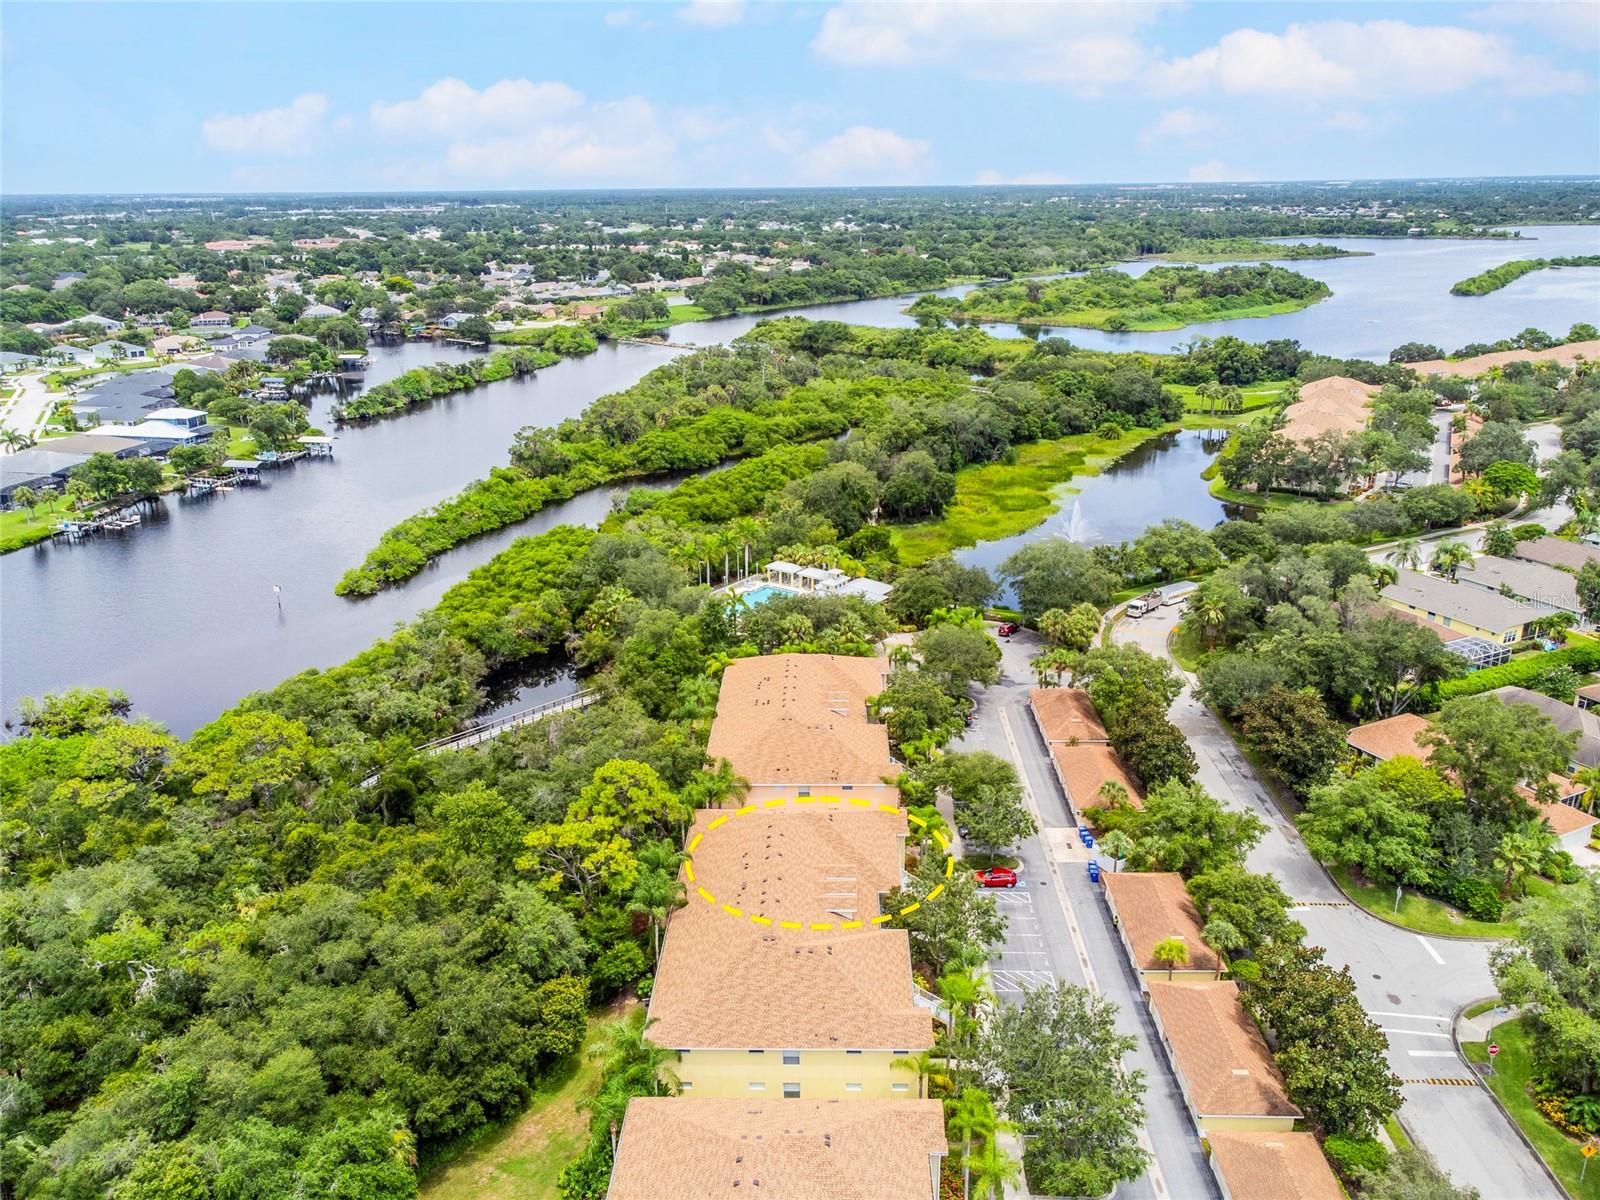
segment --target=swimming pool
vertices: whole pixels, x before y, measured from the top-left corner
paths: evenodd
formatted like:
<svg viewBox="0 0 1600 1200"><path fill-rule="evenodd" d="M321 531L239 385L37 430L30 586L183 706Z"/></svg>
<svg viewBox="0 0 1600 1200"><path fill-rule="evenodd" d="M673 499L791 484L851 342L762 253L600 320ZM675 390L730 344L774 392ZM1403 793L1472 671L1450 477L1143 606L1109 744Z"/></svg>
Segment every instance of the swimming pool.
<svg viewBox="0 0 1600 1200"><path fill-rule="evenodd" d="M778 596L790 596L799 594L789 589L768 585L765 585L740 594L740 598L748 605L753 606L760 605Z"/></svg>

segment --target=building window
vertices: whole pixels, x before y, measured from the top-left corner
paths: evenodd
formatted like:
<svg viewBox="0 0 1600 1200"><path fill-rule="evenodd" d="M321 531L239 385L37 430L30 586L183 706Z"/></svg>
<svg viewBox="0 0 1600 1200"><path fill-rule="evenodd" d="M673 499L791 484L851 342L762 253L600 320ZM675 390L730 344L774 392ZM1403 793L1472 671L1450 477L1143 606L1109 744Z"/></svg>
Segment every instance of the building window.
<svg viewBox="0 0 1600 1200"><path fill-rule="evenodd" d="M782 1061L784 1065L799 1065L800 1059L799 1051L784 1051Z"/></svg>
<svg viewBox="0 0 1600 1200"><path fill-rule="evenodd" d="M801 1085L797 1082L783 1084L783 1098L788 1099L798 1099L801 1095Z"/></svg>
<svg viewBox="0 0 1600 1200"><path fill-rule="evenodd" d="M909 1088L909 1084L899 1083L892 1084L892 1092L898 1094L904 1094L908 1092Z"/></svg>
<svg viewBox="0 0 1600 1200"><path fill-rule="evenodd" d="M1518 639L1518 635L1516 630L1511 630L1504 634L1502 640L1502 644L1514 644Z"/></svg>
<svg viewBox="0 0 1600 1200"><path fill-rule="evenodd" d="M863 1085L859 1082L847 1082L845 1085L846 1092L854 1093L862 1091Z"/></svg>
<svg viewBox="0 0 1600 1200"><path fill-rule="evenodd" d="M765 1051L761 1049L752 1049L747 1052L753 1055L762 1055Z"/></svg>
<svg viewBox="0 0 1600 1200"><path fill-rule="evenodd" d="M690 1081L679 1080L679 1087L681 1092L686 1092L693 1089L693 1083Z"/></svg>
<svg viewBox="0 0 1600 1200"><path fill-rule="evenodd" d="M803 789L799 789L797 795L800 797L807 797L811 796L811 791L808 787Z"/></svg>
<svg viewBox="0 0 1600 1200"><path fill-rule="evenodd" d="M760 1092L765 1090L765 1082L750 1082L747 1086L748 1090L754 1092Z"/></svg>
<svg viewBox="0 0 1600 1200"><path fill-rule="evenodd" d="M908 1056L910 1052L907 1050L900 1049L902 1050L893 1050L892 1054L897 1057Z"/></svg>
<svg viewBox="0 0 1600 1200"><path fill-rule="evenodd" d="M853 791L853 785L842 785L841 790L846 791Z"/></svg>
<svg viewBox="0 0 1600 1200"><path fill-rule="evenodd" d="M846 1050L847 1055L861 1055L864 1051L857 1049L851 1050Z"/></svg>

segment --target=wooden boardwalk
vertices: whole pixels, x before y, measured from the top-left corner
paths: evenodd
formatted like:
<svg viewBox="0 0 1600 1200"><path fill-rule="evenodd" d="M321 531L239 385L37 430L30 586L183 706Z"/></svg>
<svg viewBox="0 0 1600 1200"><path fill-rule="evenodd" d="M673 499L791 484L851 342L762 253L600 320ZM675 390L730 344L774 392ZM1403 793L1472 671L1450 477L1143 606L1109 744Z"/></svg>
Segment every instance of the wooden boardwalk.
<svg viewBox="0 0 1600 1200"><path fill-rule="evenodd" d="M497 737L507 732L563 712L580 710L595 702L601 693L596 689L587 689L582 691L503 716L417 747L417 752L430 755L467 748Z"/></svg>

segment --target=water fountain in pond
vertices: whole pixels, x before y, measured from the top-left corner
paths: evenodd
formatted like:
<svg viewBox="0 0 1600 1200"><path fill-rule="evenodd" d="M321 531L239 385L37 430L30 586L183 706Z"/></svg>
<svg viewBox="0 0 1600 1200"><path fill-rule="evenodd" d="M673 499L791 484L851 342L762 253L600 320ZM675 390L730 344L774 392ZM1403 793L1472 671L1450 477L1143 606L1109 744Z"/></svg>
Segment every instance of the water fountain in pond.
<svg viewBox="0 0 1600 1200"><path fill-rule="evenodd" d="M1055 535L1076 543L1084 542L1088 535L1088 527L1082 512L1081 499L1074 499L1071 509L1057 517L1059 532Z"/></svg>

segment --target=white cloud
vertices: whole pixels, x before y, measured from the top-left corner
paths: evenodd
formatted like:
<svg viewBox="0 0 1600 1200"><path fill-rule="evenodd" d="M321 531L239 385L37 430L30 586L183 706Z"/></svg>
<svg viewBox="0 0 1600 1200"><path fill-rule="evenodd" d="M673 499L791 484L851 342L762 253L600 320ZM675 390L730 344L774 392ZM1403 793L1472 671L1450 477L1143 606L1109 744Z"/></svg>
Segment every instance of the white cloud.
<svg viewBox="0 0 1600 1200"><path fill-rule="evenodd" d="M1600 4L1592 0L1542 0L1535 2L1524 1L1517 3L1495 3L1466 14L1469 20L1496 26L1529 28L1547 37L1564 49L1576 49L1591 54L1600 49Z"/></svg>
<svg viewBox="0 0 1600 1200"><path fill-rule="evenodd" d="M272 155L292 155L308 152L311 142L319 131L328 108L327 97L319 93L305 93L298 96L288 105L246 114L219 113L205 120L201 128L202 138L214 149L232 153L252 153Z"/></svg>
<svg viewBox="0 0 1600 1200"><path fill-rule="evenodd" d="M1193 165L1188 169L1187 177L1190 182L1242 182L1250 180L1253 176L1240 172L1229 167L1219 159L1214 158Z"/></svg>
<svg viewBox="0 0 1600 1200"><path fill-rule="evenodd" d="M962 2L958 0L900 3L848 0L827 11L811 50L825 61L844 66L905 67L922 65L947 66L973 78L1051 82L1088 94L1137 78L1149 56L1136 34L1156 17L1166 3L1074 3Z"/></svg>
<svg viewBox="0 0 1600 1200"><path fill-rule="evenodd" d="M511 183L560 182L603 184L656 181L671 175L677 140L661 128L655 108L642 99L634 98L588 106L570 119L538 123L522 131L494 137L455 141L445 149L444 164L448 175L462 179Z"/></svg>
<svg viewBox="0 0 1600 1200"><path fill-rule="evenodd" d="M429 86L415 98L390 104L375 101L370 108L371 121L378 130L397 137L468 136L486 131L523 128L577 108L585 102L582 93L561 82L537 82L526 79L503 79L479 91L460 79L446 77Z"/></svg>
<svg viewBox="0 0 1600 1200"><path fill-rule="evenodd" d="M723 28L741 23L745 15L745 0L693 0L676 12L682 22L705 28Z"/></svg>
<svg viewBox="0 0 1600 1200"><path fill-rule="evenodd" d="M1207 140L1222 127L1217 117L1212 114L1184 107L1164 112L1153 122L1142 130L1139 136L1139 146L1147 149L1162 142L1182 142L1191 144Z"/></svg>
<svg viewBox="0 0 1600 1200"><path fill-rule="evenodd" d="M857 125L810 147L800 157L800 169L805 176L819 182L844 183L878 183L910 179L918 176L928 167L930 144L927 140L906 138L890 130L861 125Z"/></svg>
<svg viewBox="0 0 1600 1200"><path fill-rule="evenodd" d="M1558 70L1519 53L1499 35L1451 26L1420 26L1390 19L1364 22L1330 21L1290 25L1281 34L1241 28L1225 35L1213 46L1159 65L1151 75L1157 89L1173 93L1281 95L1290 98L1321 99L1442 95L1490 85L1518 95L1582 90L1589 82L1575 72Z"/></svg>

